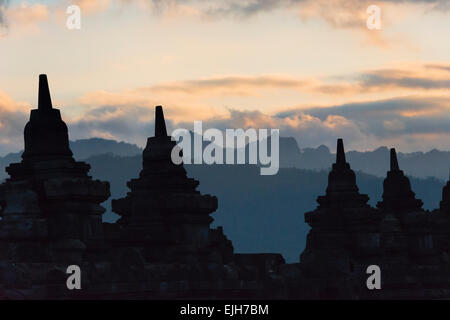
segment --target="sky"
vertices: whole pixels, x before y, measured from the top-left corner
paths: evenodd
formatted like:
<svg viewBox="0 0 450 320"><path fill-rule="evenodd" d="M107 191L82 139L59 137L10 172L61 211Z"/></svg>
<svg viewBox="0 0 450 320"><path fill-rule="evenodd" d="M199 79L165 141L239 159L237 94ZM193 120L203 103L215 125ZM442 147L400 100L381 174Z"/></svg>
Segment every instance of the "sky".
<svg viewBox="0 0 450 320"><path fill-rule="evenodd" d="M38 74L47 73L54 107L60 109L68 126L71 140L99 137L129 142L142 146L153 133L154 106L163 104L169 129L192 128L194 120L202 120L204 128L278 128L282 136L294 136L301 148L325 145L334 150L337 138L343 138L347 150L372 150L380 146L395 147L402 152L425 151L433 149L450 150L450 40L450 0L394 0L376 1L354 0L62 0L32 1L0 0L0 155L23 149L23 128L28 119L30 110L37 107ZM65 26L69 15L65 12L71 4L81 8L81 30L70 30ZM377 5L381 11L381 30L369 30L366 22L369 17L367 7Z"/></svg>

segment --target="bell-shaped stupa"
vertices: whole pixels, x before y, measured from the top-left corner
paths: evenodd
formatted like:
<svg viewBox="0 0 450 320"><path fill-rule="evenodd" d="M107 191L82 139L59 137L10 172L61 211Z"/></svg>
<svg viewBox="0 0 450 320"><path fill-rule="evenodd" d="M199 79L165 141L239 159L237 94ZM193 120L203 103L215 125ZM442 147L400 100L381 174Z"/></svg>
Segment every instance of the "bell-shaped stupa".
<svg viewBox="0 0 450 320"><path fill-rule="evenodd" d="M71 157L72 153L69 147L68 130L66 124L62 121L60 111L53 108L48 83L47 76L43 74L39 76L39 87L38 108L31 111L30 120L26 125L24 130L25 146L25 150L22 156L24 160L37 160L43 157L47 159L50 157Z"/></svg>
<svg viewBox="0 0 450 320"><path fill-rule="evenodd" d="M409 179L404 174L402 170L400 170L397 158L396 150L392 147L390 155L390 171L387 172L387 176L383 183L383 194L382 196L383 200L377 204L377 207L381 209L397 212L402 212L421 211L423 203L420 199L415 199L415 193L412 191Z"/></svg>
<svg viewBox="0 0 450 320"><path fill-rule="evenodd" d="M321 207L339 207L343 208L356 207L367 207L368 195L360 194L356 182L356 176L354 172L346 161L344 147L342 139L338 139L337 144L336 161L333 165L328 177L328 185L325 196L319 196L317 201Z"/></svg>
<svg viewBox="0 0 450 320"><path fill-rule="evenodd" d="M305 220L311 227L307 237L306 246L300 257L300 267L309 286L315 287L314 292L317 298L330 298L358 296L360 291L364 289L362 279L366 276L364 266L375 261L380 249L380 240L378 226L382 218L381 214L367 204L369 199L367 195L360 194L356 182L356 175L347 162L345 156L343 140L338 138L337 144L336 163L334 163L328 177L328 184L325 196L319 196L317 200L319 206L313 211L305 213Z"/></svg>
<svg viewBox="0 0 450 320"><path fill-rule="evenodd" d="M121 229L116 240L119 245L127 246L132 245L144 247L143 254L147 261L177 261L200 260L209 257L216 248L221 247L215 254L225 261L231 259L233 250L230 242L223 236L221 228L215 229L210 229L210 225L213 220L210 214L216 210L218 204L216 196L202 195L196 190L199 182L194 179L187 177L186 171L182 164L175 164L172 160L172 152L179 152L176 142L167 133L162 106L157 106L155 112L155 136L148 138L147 145L143 152L143 167L139 177L126 183L131 190L126 197L112 202L113 211L121 216L119 222Z"/></svg>
<svg viewBox="0 0 450 320"><path fill-rule="evenodd" d="M87 255L102 247L103 236L102 227L102 215L105 209L99 204L109 198L109 182L94 181L88 174L90 166L83 162L76 162L69 147L68 128L61 118L60 111L52 107L48 83L46 75L39 75L39 97L38 108L31 111L30 119L24 129L25 147L21 162L12 164L5 169L10 177L0 187L0 201L3 207L3 218L0 222L0 242L2 247L0 251L0 260L14 261L16 266L22 262L47 263L78 263ZM28 273L31 278L34 273ZM44 267L41 271L46 272Z"/></svg>

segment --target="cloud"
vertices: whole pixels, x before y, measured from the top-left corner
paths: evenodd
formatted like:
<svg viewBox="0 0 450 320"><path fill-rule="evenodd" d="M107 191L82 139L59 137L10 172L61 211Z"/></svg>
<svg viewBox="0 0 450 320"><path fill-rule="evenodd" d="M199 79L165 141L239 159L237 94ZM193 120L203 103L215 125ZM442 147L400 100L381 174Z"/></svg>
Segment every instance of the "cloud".
<svg viewBox="0 0 450 320"><path fill-rule="evenodd" d="M3 0L0 0L0 27L3 27L3 32L5 35L8 31L9 27L18 27L22 30L24 30L27 32L35 32L39 30L37 26L40 22L47 21L49 17L49 11L46 5L37 3L33 4L29 4L25 2L12 6L7 6L9 2L8 0L1 2Z"/></svg>
<svg viewBox="0 0 450 320"><path fill-rule="evenodd" d="M0 154L8 152L12 150L15 151L20 150L20 146L23 142L23 129L28 117L26 104L13 101L10 97L0 90Z"/></svg>
<svg viewBox="0 0 450 320"><path fill-rule="evenodd" d="M279 128L282 135L297 137L301 147L313 147L322 144L334 146L336 137L342 137L348 140L349 147L356 149L374 148L380 145L398 145L406 151L424 150L433 147L450 150L450 141L447 137L450 133L450 98L449 93L450 81L449 64L430 62L422 64L398 65L394 68L381 68L348 75L323 78L305 78L282 75L231 75L156 84L150 86L114 92L96 91L84 95L76 103L80 112L75 116L64 113L72 106L66 105L61 108L64 117L70 128L71 139L87 138L96 136L128 141L142 146L153 131L154 105L164 105L169 129L192 126L194 120L203 120L205 128ZM22 131L29 108L25 104L15 102L3 93L0 97L0 132L2 141L10 145L22 146ZM306 95L308 101L320 103L299 107L297 102ZM267 108L252 107L248 102L266 103ZM269 110L283 110L272 115ZM281 100L288 95L289 99Z"/></svg>
<svg viewBox="0 0 450 320"><path fill-rule="evenodd" d="M361 130L356 123L342 116L332 114L322 119L301 111L295 114L283 117L265 114L259 111L242 111L230 109L228 115L224 117L203 121L204 130L208 128L216 128L220 130L224 130L231 128L280 129L281 136L295 137L301 147L316 146L323 144L331 146L335 145L336 137L342 137L351 142L354 147L361 139L367 141L367 137ZM192 124L187 122L185 123L178 123L176 127L191 129Z"/></svg>
<svg viewBox="0 0 450 320"><path fill-rule="evenodd" d="M103 91L96 91L87 94L80 98L80 103L88 108L88 110L94 110L98 108L107 107L120 108L115 111L118 112L132 113L137 108L144 110L139 113L140 120L146 120L154 118L151 110L157 105L164 105L166 110L165 113L175 121L179 121L182 119L193 119L202 120L209 116L214 116L217 112L214 107L208 105L201 101L196 100L196 98L184 95L183 97L173 93L168 95L166 91L157 94L146 89L139 89L135 90L128 90L114 93ZM180 105L180 100L183 103ZM85 118L85 115L80 116Z"/></svg>
<svg viewBox="0 0 450 320"><path fill-rule="evenodd" d="M104 11L108 9L112 3L112 1L108 0L73 0L73 4L79 6L83 14L93 14Z"/></svg>
<svg viewBox="0 0 450 320"><path fill-rule="evenodd" d="M15 24L25 25L23 24L32 24L43 21L47 20L49 15L47 6L40 4L36 4L30 5L26 3L23 3L18 6L12 7L7 10L7 18Z"/></svg>
<svg viewBox="0 0 450 320"><path fill-rule="evenodd" d="M422 89L426 90L433 89L450 89L450 75L446 75L446 77L436 77L429 73L427 74L420 74L409 71L401 70L381 70L370 73L366 73L360 76L361 81L360 84L366 88L380 88L393 87L415 89ZM442 70L442 66L440 66L440 70Z"/></svg>
<svg viewBox="0 0 450 320"><path fill-rule="evenodd" d="M212 127L221 129L232 128L280 128L282 134L296 137L302 147L324 144L334 146L336 137L340 136L349 140L349 146L359 149L394 143L407 148L419 148L424 149L435 141L437 147L441 146L450 149L450 140L448 144L442 136L450 134L450 101L448 91L450 84L450 77L446 64L430 63L421 65L409 65L365 71L347 76L328 77L327 79L313 78L300 78L278 75L245 76L241 75L223 76L157 84L151 86L113 93L102 91L93 92L84 96L80 102L90 110L78 119L72 119L71 123L76 124L79 135L101 134L105 137L113 137L142 145L145 140L145 134L152 125L154 105L164 105L167 118L172 120L170 126L191 128L194 120L203 120L205 128ZM214 98L221 100L235 94L239 99L255 95L271 98L279 96L287 90L296 93L295 97L299 97L303 94L327 95L338 96L357 96L360 102L336 104L288 109L275 115L233 107L214 106ZM398 92L407 96L394 98L380 98L394 96ZM127 139L129 134L133 140Z"/></svg>
<svg viewBox="0 0 450 320"><path fill-rule="evenodd" d="M425 66L426 68L435 69L443 71L447 71L450 72L450 65L442 64L426 64Z"/></svg>
<svg viewBox="0 0 450 320"><path fill-rule="evenodd" d="M335 28L351 28L366 29L366 21L368 16L366 10L369 5L377 4L382 7L388 7L391 11L395 6L406 5L422 5L424 13L430 10L446 12L450 7L447 0L382 0L375 3L370 0L118 0L120 3L127 4L137 3L151 9L154 14L163 15L193 15L210 19L233 18L250 18L258 14L272 12L278 10L287 10L296 14L304 21L320 18ZM399 16L396 11L395 16Z"/></svg>
<svg viewBox="0 0 450 320"><path fill-rule="evenodd" d="M366 10L368 6L374 4L372 0L74 0L69 3L79 5L84 14L93 14L103 12L110 9L115 3L124 6L135 4L148 9L156 15L173 16L192 16L210 19L235 18L249 18L262 13L272 12L278 10L287 10L296 14L304 21L315 19L321 19L336 28L352 29L356 28L366 30L367 15ZM381 0L376 3L381 6L391 6L410 4L423 5L432 10L447 11L450 7L447 0ZM0 25L2 21L2 13L10 0L0 0ZM28 5L23 2L20 6L42 8L47 6L40 4Z"/></svg>
<svg viewBox="0 0 450 320"><path fill-rule="evenodd" d="M294 77L285 75L270 75L248 76L239 75L229 76L220 76L196 80L191 80L160 84L136 90L135 93L147 91L156 94L171 94L176 93L188 95L226 95L251 96L268 90L290 90L299 92L318 93L329 95L361 94L373 92L382 92L394 89L407 89L438 90L442 89L446 90L450 88L450 75L446 71L450 70L450 65L416 65L395 69L381 69L365 71L348 76L337 76L326 79L309 77L305 78Z"/></svg>
<svg viewBox="0 0 450 320"><path fill-rule="evenodd" d="M447 0L382 0L375 3L371 0L121 0L122 3L139 3L158 16L165 17L193 17L208 20L234 19L245 20L263 14L277 12L285 12L298 17L303 23L323 21L332 28L354 31L356 36L365 44L386 48L405 46L412 46L408 38L386 27L394 24L399 25L402 20L406 20L418 12L425 14L431 12L448 12L450 6ZM369 30L366 25L368 17L367 8L375 4L382 9L382 30Z"/></svg>
<svg viewBox="0 0 450 320"><path fill-rule="evenodd" d="M220 15L247 16L251 16L263 12L271 11L277 9L284 8L288 8L305 1L301 0L263 0L243 1L229 0L227 1L211 1L216 4L208 8L206 12L207 14Z"/></svg>
<svg viewBox="0 0 450 320"><path fill-rule="evenodd" d="M395 69L375 69L347 75L330 76L326 78L314 77L297 77L285 75L273 75L269 74L252 76L240 75L229 75L181 81L159 83L150 86L117 92L97 91L89 93L82 97L80 102L85 105L99 106L112 105L131 105L151 107L157 104L176 106L181 101L185 104L192 104L206 112L211 110L208 106L214 98L220 101L234 97L274 97L281 94L291 93L299 97L303 95L322 97L345 97L357 95L361 97L375 93L391 95L396 92L404 94L410 94L412 90L426 93L430 92L441 93L447 92L450 87L450 74L446 68L450 68L447 64L426 64L424 65L409 65ZM180 113L182 108L178 108Z"/></svg>
<svg viewBox="0 0 450 320"><path fill-rule="evenodd" d="M180 11L178 12L182 13L187 10L194 11L206 17L217 17L242 16L240 17L249 16L265 11L270 11L275 9L288 7L304 1L302 0L119 0L119 2L131 4L132 3L146 4L154 13L161 14L165 14L168 12Z"/></svg>
<svg viewBox="0 0 450 320"><path fill-rule="evenodd" d="M337 137L344 138L350 148L362 150L373 149L381 145L398 145L402 150L414 151L439 147L443 149L450 149L450 143L446 138L450 132L450 102L447 98L409 97L347 104L316 108L291 110L272 115L267 115L257 111L250 112L231 110L229 116L221 119L212 119L205 122L205 127L213 127L221 129L232 128L279 128L282 136L294 136L302 147L314 147L323 144L333 148Z"/></svg>
<svg viewBox="0 0 450 320"><path fill-rule="evenodd" d="M179 6L188 6L193 7L200 11L205 15L220 17L249 17L264 12L268 12L281 9L294 9L305 13L304 17L320 16L326 20L331 24L338 26L345 27L353 26L358 19L362 8L365 16L365 9L374 1L366 0L149 0L145 1L141 0L122 0L122 3L145 2L153 8L157 12L161 13ZM424 4L429 5L434 9L442 10L448 7L448 0L384 0L376 2L383 4Z"/></svg>
<svg viewBox="0 0 450 320"><path fill-rule="evenodd" d="M398 68L367 70L347 76L334 76L324 80L320 83L320 79L316 79L318 84L312 90L325 94L363 94L389 92L396 90L416 90L428 91L433 90L446 92L450 87L450 65L446 64L410 64Z"/></svg>
<svg viewBox="0 0 450 320"><path fill-rule="evenodd" d="M169 132L177 128L192 129L194 118L200 116L197 120L203 120L203 129L214 128L224 130L228 128L279 128L282 136L291 136L296 138L301 148L318 146L324 144L333 149L337 137L344 138L349 149L368 150L383 145L399 147L399 150L408 151L428 150L435 148L450 150L450 142L448 138L450 131L450 99L446 96L413 96L373 101L369 101L303 109L292 108L275 114L269 114L257 110L245 111L229 108L225 114L215 116L206 112L197 112L195 108L188 105L179 105L164 107ZM110 105L92 106L76 119L65 115L64 119L69 127L70 139L78 139L94 137L100 137L126 141L144 146L147 137L154 135L154 106L145 106L125 104L114 106L110 100ZM0 153L20 150L23 146L23 128L28 118L29 108L26 104L15 102L5 94L0 92Z"/></svg>
<svg viewBox="0 0 450 320"><path fill-rule="evenodd" d="M3 25L5 23L4 16L4 11L5 11L9 1L7 0L0 0L0 25Z"/></svg>
<svg viewBox="0 0 450 320"><path fill-rule="evenodd" d="M7 34L7 23L5 17L5 12L9 1L7 0L0 0L0 37L5 36L3 35Z"/></svg>
<svg viewBox="0 0 450 320"><path fill-rule="evenodd" d="M340 133L350 136L349 144L356 149L365 149L395 143L405 150L412 151L431 149L435 147L442 149L450 149L450 143L447 138L450 133L450 100L446 97L426 97L412 96L408 97L346 104L321 108L315 108L285 111L275 115L283 119L288 119L291 123L295 118L304 119L305 115L319 120L322 124L327 122L332 117L340 117L349 123L345 126L337 126L348 129ZM308 141L313 142L312 136ZM351 132L358 132L353 136ZM329 137L323 141L330 141ZM297 139L302 139L297 134ZM332 130L333 134L338 133ZM347 130L352 127L352 131ZM294 135L296 131L291 131Z"/></svg>
<svg viewBox="0 0 450 320"><path fill-rule="evenodd" d="M303 6L299 10L299 15L302 20L307 21L311 19L315 19L319 17L335 28L357 28L361 29L366 27L366 21L368 16L366 12L368 5L370 5L369 1L351 0L337 0L327 1L321 0L311 1L309 0L304 2Z"/></svg>
<svg viewBox="0 0 450 320"><path fill-rule="evenodd" d="M216 128L220 130L231 128L279 128L282 135L296 137L303 147L324 144L333 145L337 136L353 141L351 145L358 145L364 138L364 134L357 124L343 116L337 115L329 115L323 119L306 113L301 113L286 117L281 117L265 114L259 111L241 111L229 108L229 112L226 116L212 117L203 120L203 130L210 128ZM79 139L93 137L100 137L130 142L141 146L145 146L146 138L153 135L154 129L154 109L139 107L126 107L109 106L97 108L88 112L81 118L75 121L67 121L71 139ZM167 112L170 108L165 108L168 133L177 128L193 129L193 122L189 121L174 122Z"/></svg>
<svg viewBox="0 0 450 320"><path fill-rule="evenodd" d="M125 108L116 106L106 106L91 110L86 113L79 119L75 121L66 120L70 127L70 138L74 140L93 137L99 137L131 142L143 146L147 137L153 135L154 126L153 123L153 114L148 108L136 107L129 107ZM169 121L168 126L172 123Z"/></svg>
<svg viewBox="0 0 450 320"><path fill-rule="evenodd" d="M189 94L226 94L249 95L255 94L256 91L273 88L282 88L298 90L307 86L309 82L305 79L300 79L292 77L271 75L251 76L227 76L207 78L208 79L182 81L153 86L145 89L157 93L173 93L175 92Z"/></svg>
<svg viewBox="0 0 450 320"><path fill-rule="evenodd" d="M408 97L334 105L326 107L314 107L306 109L291 109L273 115L254 110L249 112L230 108L226 115L203 117L203 129L216 128L222 130L229 128L279 128L282 136L291 136L296 138L301 147L314 147L324 144L333 148L337 137L345 138L348 148L362 150L373 149L381 145L396 146L401 150L406 151L428 150L433 148L450 149L448 138L450 131L450 100L446 97L412 96ZM95 108L76 121L70 121L71 138L84 138L92 136L99 136L128 141L143 146L147 137L153 135L153 107L125 106L109 106ZM193 126L193 120L180 120L175 111L181 109L189 116L189 108L180 106L179 108L165 108L169 132L176 128L184 128L191 130Z"/></svg>

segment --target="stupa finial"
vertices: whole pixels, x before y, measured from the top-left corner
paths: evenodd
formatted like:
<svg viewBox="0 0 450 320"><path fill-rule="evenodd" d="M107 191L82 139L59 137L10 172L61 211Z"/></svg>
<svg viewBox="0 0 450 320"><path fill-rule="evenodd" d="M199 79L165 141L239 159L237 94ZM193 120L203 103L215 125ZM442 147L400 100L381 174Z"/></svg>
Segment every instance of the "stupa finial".
<svg viewBox="0 0 450 320"><path fill-rule="evenodd" d="M165 137L167 136L167 132L166 127L162 106L157 106L155 110L155 137Z"/></svg>
<svg viewBox="0 0 450 320"><path fill-rule="evenodd" d="M336 160L336 164L338 165L342 165L346 163L345 152L344 150L343 139L342 140L341 138L337 140L337 145Z"/></svg>
<svg viewBox="0 0 450 320"><path fill-rule="evenodd" d="M397 158L396 152L395 148L391 148L390 153L390 171L400 171Z"/></svg>
<svg viewBox="0 0 450 320"><path fill-rule="evenodd" d="M52 105L47 76L46 74L42 74L40 75L39 76L39 83L38 104L38 109L41 110L47 110L52 109Z"/></svg>

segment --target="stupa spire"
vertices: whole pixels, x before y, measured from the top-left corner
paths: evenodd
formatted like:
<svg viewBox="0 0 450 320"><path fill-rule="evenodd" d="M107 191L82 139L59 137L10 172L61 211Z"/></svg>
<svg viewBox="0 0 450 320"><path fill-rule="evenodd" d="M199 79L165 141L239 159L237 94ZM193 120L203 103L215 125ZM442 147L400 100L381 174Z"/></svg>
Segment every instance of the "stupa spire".
<svg viewBox="0 0 450 320"><path fill-rule="evenodd" d="M343 138L342 140L341 138L337 140L337 145L336 160L336 164L339 165L344 165L346 162L344 147L343 142Z"/></svg>
<svg viewBox="0 0 450 320"><path fill-rule="evenodd" d="M52 103L50 93L47 76L46 74L43 74L39 75L39 82L38 103L38 109L41 110L47 110L52 109Z"/></svg>
<svg viewBox="0 0 450 320"><path fill-rule="evenodd" d="M24 130L25 148L22 158L25 159L36 156L73 156L69 146L68 130L66 125L63 121L59 110L52 107L52 105L47 77L45 74L41 74L39 77L38 109L31 110L30 119L26 125Z"/></svg>
<svg viewBox="0 0 450 320"><path fill-rule="evenodd" d="M165 121L162 106L157 106L155 109L155 137L167 137L167 133Z"/></svg>
<svg viewBox="0 0 450 320"><path fill-rule="evenodd" d="M383 194L382 196L383 200L377 204L377 208L392 210L396 212L404 212L421 210L423 203L421 200L415 198L415 194L411 188L410 182L408 178L399 167L395 148L390 149L390 171L387 172L387 176L383 183Z"/></svg>
<svg viewBox="0 0 450 320"><path fill-rule="evenodd" d="M398 162L395 148L391 148L390 153L390 171L392 172L396 171L400 171Z"/></svg>
<svg viewBox="0 0 450 320"><path fill-rule="evenodd" d="M360 193L356 184L356 176L354 172L350 167L349 163L346 162L343 139L338 139L337 142L336 161L333 165L328 177L328 185L326 191L326 195L318 197L318 202L321 207L358 207L367 206L368 196Z"/></svg>

